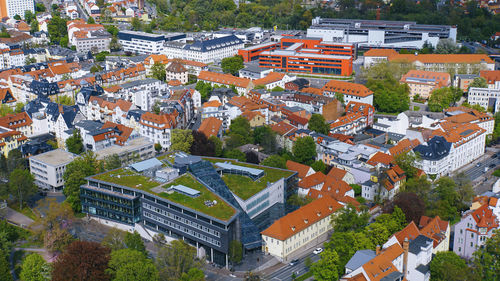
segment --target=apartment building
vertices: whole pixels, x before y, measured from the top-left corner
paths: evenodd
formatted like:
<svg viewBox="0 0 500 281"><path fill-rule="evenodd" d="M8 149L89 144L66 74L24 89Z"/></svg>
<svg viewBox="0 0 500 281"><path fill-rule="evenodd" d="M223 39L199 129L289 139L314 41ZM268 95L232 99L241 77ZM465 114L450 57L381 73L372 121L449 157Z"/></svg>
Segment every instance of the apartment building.
<svg viewBox="0 0 500 281"><path fill-rule="evenodd" d="M150 112L145 112L141 117L139 123L141 136L148 138L151 142L160 144L164 149L169 150L171 143L171 136L172 130L176 128L177 122L178 112L168 113L155 114Z"/></svg>
<svg viewBox="0 0 500 281"><path fill-rule="evenodd" d="M352 101L357 102L373 105L373 92L366 87L365 85L354 83L337 80L329 80L321 90L322 90L324 94L331 97L335 97L337 93L338 94L342 94L344 99L344 103L348 103Z"/></svg>
<svg viewBox="0 0 500 281"><path fill-rule="evenodd" d="M136 54L159 54L163 52L164 48L164 44L166 40L164 35L147 33L145 32L131 31L127 31L123 30L118 33L118 42L122 45L124 52L130 52Z"/></svg>
<svg viewBox="0 0 500 281"><path fill-rule="evenodd" d="M182 84L186 84L188 81L188 70L183 66L181 62L173 60L166 68L166 77L167 81L177 80L178 81Z"/></svg>
<svg viewBox="0 0 500 281"><path fill-rule="evenodd" d="M112 37L110 33L104 30L95 30L97 31L81 32L75 33L75 38L74 40L77 52L82 53L86 53L91 52L95 54L101 52L106 51L110 52L110 43Z"/></svg>
<svg viewBox="0 0 500 281"><path fill-rule="evenodd" d="M500 88L480 88L470 87L468 91L467 102L472 105L479 105L486 110L491 109L494 113L499 112L500 108Z"/></svg>
<svg viewBox="0 0 500 281"><path fill-rule="evenodd" d="M28 0L1 0L0 3L0 17L3 18L7 17L9 18L13 18L17 15L24 19L25 11L30 10L34 15L35 13L35 6L34 1Z"/></svg>
<svg viewBox="0 0 500 281"><path fill-rule="evenodd" d="M428 99L433 91L440 88L450 86L450 77L449 73L427 71L415 70L411 70L401 78L400 82L407 84L410 90L410 97L414 97L417 96L424 99Z"/></svg>
<svg viewBox="0 0 500 281"><path fill-rule="evenodd" d="M237 77L230 74L223 74L214 72L206 71L201 71L198 77L198 81L203 81L209 83L213 86L215 85L220 86L225 86L229 88L234 86L237 91L239 95L247 95L252 88L253 90L254 84L250 79Z"/></svg>
<svg viewBox="0 0 500 281"><path fill-rule="evenodd" d="M32 156L29 159L30 170L35 179L35 184L40 188L52 191L61 191L64 186L64 181L63 176L67 165L72 162L72 160L78 156L62 149L56 149L44 153Z"/></svg>

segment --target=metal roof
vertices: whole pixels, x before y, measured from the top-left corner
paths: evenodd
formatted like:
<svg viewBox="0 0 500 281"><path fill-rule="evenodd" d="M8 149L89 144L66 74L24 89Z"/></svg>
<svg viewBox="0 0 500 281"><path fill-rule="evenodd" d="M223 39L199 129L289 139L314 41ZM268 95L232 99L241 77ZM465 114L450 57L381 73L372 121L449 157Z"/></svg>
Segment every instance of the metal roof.
<svg viewBox="0 0 500 281"><path fill-rule="evenodd" d="M221 163L223 162L217 162L219 163L215 163L215 165L223 169L235 170L248 173L254 176L258 176L265 172L262 170L248 167L231 164L232 163L227 162Z"/></svg>
<svg viewBox="0 0 500 281"><path fill-rule="evenodd" d="M201 193L197 190L187 187L183 185L175 185L170 187L169 186L169 190L172 190L177 192L183 194L193 197L199 196L200 194Z"/></svg>
<svg viewBox="0 0 500 281"><path fill-rule="evenodd" d="M156 158L153 158L146 160L132 164L129 166L138 172L141 172L158 166L162 166L162 162L160 161Z"/></svg>
<svg viewBox="0 0 500 281"><path fill-rule="evenodd" d="M350 269L353 271L364 265L366 263L375 257L376 255L375 251L371 250L358 250L352 257L345 266L345 267Z"/></svg>

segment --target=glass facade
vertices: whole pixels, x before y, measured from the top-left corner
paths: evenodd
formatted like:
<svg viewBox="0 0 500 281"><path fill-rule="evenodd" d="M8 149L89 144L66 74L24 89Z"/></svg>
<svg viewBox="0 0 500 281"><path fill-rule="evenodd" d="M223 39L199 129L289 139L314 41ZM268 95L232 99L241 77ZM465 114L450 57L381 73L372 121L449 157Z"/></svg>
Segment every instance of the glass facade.
<svg viewBox="0 0 500 281"><path fill-rule="evenodd" d="M137 197L133 199L131 198L118 196L104 191L102 192L90 188L88 189L82 187L80 190L81 201L82 205L82 212L97 216L106 219L126 224L132 225L141 220L140 199Z"/></svg>

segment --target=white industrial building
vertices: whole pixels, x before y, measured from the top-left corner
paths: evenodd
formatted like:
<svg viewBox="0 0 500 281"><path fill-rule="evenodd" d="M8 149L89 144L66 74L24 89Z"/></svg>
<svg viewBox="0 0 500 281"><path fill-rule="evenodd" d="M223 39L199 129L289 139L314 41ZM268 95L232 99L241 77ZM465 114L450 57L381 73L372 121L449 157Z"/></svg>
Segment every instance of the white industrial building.
<svg viewBox="0 0 500 281"><path fill-rule="evenodd" d="M34 177L36 185L43 189L54 191L63 189L64 181L63 177L66 167L77 155L66 151L62 149L56 149L48 152L30 157L29 160L30 170Z"/></svg>

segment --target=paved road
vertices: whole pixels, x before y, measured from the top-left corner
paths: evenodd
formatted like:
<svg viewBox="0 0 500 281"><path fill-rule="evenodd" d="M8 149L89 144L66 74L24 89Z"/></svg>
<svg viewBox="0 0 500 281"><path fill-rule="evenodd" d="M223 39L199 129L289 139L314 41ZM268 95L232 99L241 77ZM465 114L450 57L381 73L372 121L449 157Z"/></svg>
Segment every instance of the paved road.
<svg viewBox="0 0 500 281"><path fill-rule="evenodd" d="M297 277L306 273L308 270L305 265L305 261L307 257L311 258L311 260L313 263L319 260L320 256L312 253L311 253L306 256L299 259L299 263L295 265L291 266L292 265L286 265L278 270L266 276L266 280L277 281L290 281L294 279L292 279L292 275L294 272Z"/></svg>
<svg viewBox="0 0 500 281"><path fill-rule="evenodd" d="M495 167L499 165L500 164L500 160L498 157L494 158L491 157L493 156L489 156L489 157L482 161L477 162L474 166L463 172L473 181L477 179L481 176L485 174L485 169L489 170L491 169L495 169L494 167L490 167L490 165L495 165Z"/></svg>
<svg viewBox="0 0 500 281"><path fill-rule="evenodd" d="M34 221L30 218L8 207L6 207L6 210L5 217L7 220L8 221L16 224L20 226L30 226Z"/></svg>

